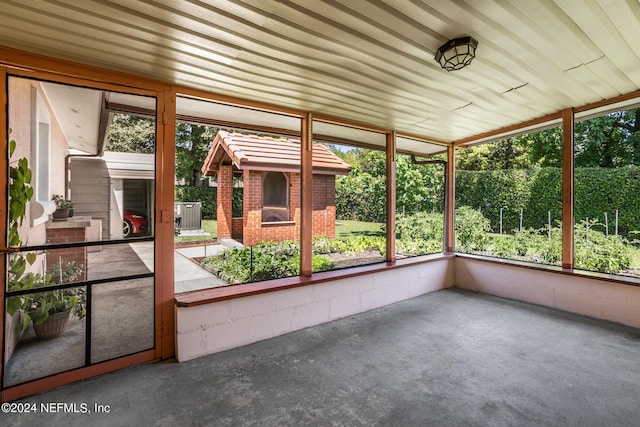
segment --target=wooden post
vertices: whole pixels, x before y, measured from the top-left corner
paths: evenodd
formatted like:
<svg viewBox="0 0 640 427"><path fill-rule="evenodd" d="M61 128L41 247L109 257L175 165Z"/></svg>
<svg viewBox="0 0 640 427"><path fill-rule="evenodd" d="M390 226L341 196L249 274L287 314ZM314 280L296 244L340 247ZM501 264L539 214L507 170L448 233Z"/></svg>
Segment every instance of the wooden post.
<svg viewBox="0 0 640 427"><path fill-rule="evenodd" d="M395 263L396 259L395 233L396 215L395 217L396 207L396 155L395 151L396 139L395 131L386 134L386 178L387 200L386 213L387 211L386 230L386 261Z"/></svg>
<svg viewBox="0 0 640 427"><path fill-rule="evenodd" d="M9 135L7 135L8 127L8 115L4 113L0 115L0 151L4 159L0 163L1 189L0 194L2 194L0 201L0 223L5 224L0 229L0 236L2 247L7 246L8 240L7 232L8 216L8 201L7 197L8 191L8 147ZM4 112L8 112L7 97L7 79L5 67L0 67L0 111ZM0 331L4 331L4 323L7 316L5 314L5 291L7 288L6 279L7 275L2 273L0 281ZM3 333L0 339L0 348L4 350L5 342L7 335ZM2 265L6 265L6 254L0 252L0 261ZM0 378L4 377L4 358L0 364ZM7 401L0 390L0 402L6 402Z"/></svg>
<svg viewBox="0 0 640 427"><path fill-rule="evenodd" d="M569 270L573 269L574 259L574 215L573 211L574 193L574 114L573 109L569 108L562 111L563 140L562 151L562 267Z"/></svg>
<svg viewBox="0 0 640 427"><path fill-rule="evenodd" d="M175 315L174 296L175 290L174 275L174 196L175 174L175 144L176 92L174 86L170 90L159 91L157 103L158 107L156 127L156 180L155 187L157 204L156 211L160 214L155 217L156 248L155 267L156 274L155 278L156 296L159 306L157 313L160 339L156 348L156 353L160 358L165 359L172 357L175 353Z"/></svg>
<svg viewBox="0 0 640 427"><path fill-rule="evenodd" d="M300 228L301 232L300 241L300 275L306 277L310 277L312 273L312 248L313 226L313 215L312 206L313 189L312 152L313 132L312 128L313 116L309 113L301 119L301 160L300 207L301 211L300 220L301 224Z"/></svg>
<svg viewBox="0 0 640 427"><path fill-rule="evenodd" d="M444 225L445 229L444 238L444 244L445 252L451 252L455 251L455 236L454 232L455 226L455 147L451 144L447 149L447 167L445 173L446 173L445 200Z"/></svg>

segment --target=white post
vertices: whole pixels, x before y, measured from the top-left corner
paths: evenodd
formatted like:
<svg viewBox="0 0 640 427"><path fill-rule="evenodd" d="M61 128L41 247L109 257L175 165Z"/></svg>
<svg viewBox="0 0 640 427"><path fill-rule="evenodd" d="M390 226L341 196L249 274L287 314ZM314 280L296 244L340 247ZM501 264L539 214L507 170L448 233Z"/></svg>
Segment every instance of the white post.
<svg viewBox="0 0 640 427"><path fill-rule="evenodd" d="M520 232L522 232L523 228L523 210L521 207L520 212Z"/></svg>
<svg viewBox="0 0 640 427"><path fill-rule="evenodd" d="M588 247L589 243L589 217L586 217L586 229L585 234L586 244Z"/></svg>
<svg viewBox="0 0 640 427"><path fill-rule="evenodd" d="M548 211L548 239L551 240L551 213L552 212Z"/></svg>
<svg viewBox="0 0 640 427"><path fill-rule="evenodd" d="M500 208L500 234L502 237L503 227L503 208Z"/></svg>
<svg viewBox="0 0 640 427"><path fill-rule="evenodd" d="M608 229L608 216L607 212L604 213L605 221L605 228L606 236L610 235L609 234Z"/></svg>

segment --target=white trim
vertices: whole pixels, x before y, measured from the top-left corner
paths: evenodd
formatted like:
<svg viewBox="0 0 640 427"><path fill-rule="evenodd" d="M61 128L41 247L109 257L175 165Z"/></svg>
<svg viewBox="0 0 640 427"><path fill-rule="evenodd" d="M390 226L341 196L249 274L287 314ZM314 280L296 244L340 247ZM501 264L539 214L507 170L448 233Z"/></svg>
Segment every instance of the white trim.
<svg viewBox="0 0 640 427"><path fill-rule="evenodd" d="M31 98L32 119L31 126L31 142L32 184L34 191L34 196L30 205L30 215L32 227L45 223L48 219L50 214L55 210L55 205L51 200L51 174L50 170L51 164L51 117L48 109L40 93L37 88L32 87Z"/></svg>

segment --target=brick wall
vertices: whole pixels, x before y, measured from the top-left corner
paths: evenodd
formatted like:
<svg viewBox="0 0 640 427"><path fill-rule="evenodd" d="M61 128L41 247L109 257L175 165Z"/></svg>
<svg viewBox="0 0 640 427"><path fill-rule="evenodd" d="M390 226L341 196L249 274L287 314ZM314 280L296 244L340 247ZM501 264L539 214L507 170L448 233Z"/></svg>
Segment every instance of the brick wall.
<svg viewBox="0 0 640 427"><path fill-rule="evenodd" d="M232 201L233 179L233 171L231 165L220 165L217 175L217 231L218 239L228 239L232 237Z"/></svg>
<svg viewBox="0 0 640 427"><path fill-rule="evenodd" d="M335 176L331 175L313 175L313 235L324 235L330 238L335 238L335 224L336 220L335 199Z"/></svg>
<svg viewBox="0 0 640 427"><path fill-rule="evenodd" d="M245 246L252 246L261 241L272 241L295 240L299 239L300 233L300 173L289 173L289 213L290 223L283 224L262 222L262 185L264 173L260 171L244 171L243 178L244 185L243 194L243 215L241 229L239 219L232 220L225 215L226 209L231 209L231 166L221 166L218 175L218 238L229 238L232 234L235 239L240 238ZM335 238L335 175L313 175L313 235L325 235L331 238ZM221 168L229 168L224 173Z"/></svg>
<svg viewBox="0 0 640 427"><path fill-rule="evenodd" d="M252 171L244 171L243 178L244 187L243 190L243 217L244 221L243 238L243 244L246 246L252 246L261 240L260 229L261 231L262 215L261 209L262 207L262 172Z"/></svg>
<svg viewBox="0 0 640 427"><path fill-rule="evenodd" d="M79 281L86 280L86 271L88 266L87 251L86 247L71 248L48 250L46 265L47 270L61 262L74 262L85 267L82 275L77 280ZM86 227L75 227L73 228L63 228L47 229L46 234L48 242L52 244L63 243L86 242Z"/></svg>
<svg viewBox="0 0 640 427"><path fill-rule="evenodd" d="M243 218L241 217L239 218L232 218L232 238L240 243L243 239Z"/></svg>

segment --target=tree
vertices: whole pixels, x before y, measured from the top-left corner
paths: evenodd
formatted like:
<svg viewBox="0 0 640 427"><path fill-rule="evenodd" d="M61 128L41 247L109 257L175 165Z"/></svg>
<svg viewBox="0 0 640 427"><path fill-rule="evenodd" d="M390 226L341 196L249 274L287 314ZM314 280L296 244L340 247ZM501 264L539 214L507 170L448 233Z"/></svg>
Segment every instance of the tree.
<svg viewBox="0 0 640 427"><path fill-rule="evenodd" d="M526 138L520 137L515 137L490 143L480 145L459 151L457 157L456 168L463 170L487 170L510 169L521 169L530 167L531 164L529 156L529 142Z"/></svg>
<svg viewBox="0 0 640 427"><path fill-rule="evenodd" d="M214 127L181 122L176 124L176 178L179 180L184 179L186 185L193 186L202 186L206 183L202 179L201 169L212 142L219 130Z"/></svg>
<svg viewBox="0 0 640 427"><path fill-rule="evenodd" d="M612 168L630 165L640 165L640 108L630 110L620 111L576 122L574 131L575 149L575 167L595 167ZM458 151L456 167L461 170L488 170L528 168L533 166L546 167L562 167L562 127L556 127L551 129L519 136Z"/></svg>
<svg viewBox="0 0 640 427"><path fill-rule="evenodd" d="M640 107L632 110L620 111L597 117L576 123L575 133L576 167L598 167L611 168L634 164L640 166Z"/></svg>
<svg viewBox="0 0 640 427"><path fill-rule="evenodd" d="M113 117L107 140L107 151L131 153L142 153L151 154L155 152L156 133L155 130L155 120L152 118L127 114L117 113Z"/></svg>
<svg viewBox="0 0 640 427"><path fill-rule="evenodd" d="M363 148L354 147L332 144L324 143L330 150L345 162L354 167L359 166L362 161L371 150Z"/></svg>
<svg viewBox="0 0 640 427"><path fill-rule="evenodd" d="M543 167L562 167L562 127L556 127L548 129L530 134L523 135L519 137L528 148L529 164Z"/></svg>
<svg viewBox="0 0 640 427"><path fill-rule="evenodd" d="M408 215L420 212L427 212L442 211L444 200L444 171L441 165L417 165L412 163L408 155L398 155L396 163L396 208L399 213L403 213Z"/></svg>

